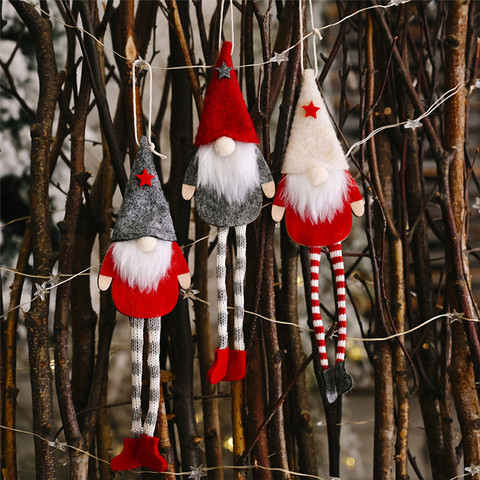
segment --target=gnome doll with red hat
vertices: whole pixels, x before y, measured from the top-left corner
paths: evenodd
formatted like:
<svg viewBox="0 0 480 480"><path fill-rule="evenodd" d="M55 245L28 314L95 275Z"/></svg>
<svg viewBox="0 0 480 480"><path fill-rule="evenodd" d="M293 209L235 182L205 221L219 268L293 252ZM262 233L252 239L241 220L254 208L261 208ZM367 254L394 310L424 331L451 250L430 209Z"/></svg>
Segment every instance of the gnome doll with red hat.
<svg viewBox="0 0 480 480"><path fill-rule="evenodd" d="M142 466L161 473L168 467L167 462L160 454L158 447L159 438L154 436L160 397L160 345L161 317L171 311L177 303L179 287L187 288L191 285L188 266L178 245L171 217L154 164L147 138L142 136L138 153L134 163L112 236L112 243L104 259L98 280L99 290L106 290L111 286L112 299L118 311L129 317L131 329L132 365L132 416L131 437L124 439L122 452L111 460L111 469L115 471L127 470ZM142 427L141 401L144 328L146 323L148 334L149 402L148 412Z"/></svg>
<svg viewBox="0 0 480 480"><path fill-rule="evenodd" d="M309 247L311 271L311 290L312 314L324 380L325 391L324 396L328 403L333 403L339 394L345 393L353 387L353 380L345 367L346 324L346 300L344 267L341 242L348 236L352 227L352 212L357 216L363 215L364 203L358 187L348 171L348 165L316 82L313 70L308 69L303 72L303 79L282 169L283 176L279 184L272 209L272 216L275 221L280 221L285 214L286 229L291 239L298 244ZM324 330L320 310L318 286L319 282L319 269L322 246L328 248L335 276L338 323L338 339L334 374L330 369L326 350Z"/></svg>
<svg viewBox="0 0 480 480"><path fill-rule="evenodd" d="M195 193L195 204L199 217L210 224L218 227L217 263L218 315L219 346L216 350L213 364L208 373L208 382L215 384L222 380L229 381L244 379L246 367L246 355L243 331L244 303L244 279L246 267L246 226L258 217L262 204L262 189L267 197L272 198L275 192L275 185L269 169L257 146L258 139L239 86L231 58L232 42L224 42L209 84L195 142L196 152L187 169L182 190L183 197L188 201ZM225 259L229 227L235 227L236 241L236 264L234 280L234 349L228 349L228 326Z"/></svg>

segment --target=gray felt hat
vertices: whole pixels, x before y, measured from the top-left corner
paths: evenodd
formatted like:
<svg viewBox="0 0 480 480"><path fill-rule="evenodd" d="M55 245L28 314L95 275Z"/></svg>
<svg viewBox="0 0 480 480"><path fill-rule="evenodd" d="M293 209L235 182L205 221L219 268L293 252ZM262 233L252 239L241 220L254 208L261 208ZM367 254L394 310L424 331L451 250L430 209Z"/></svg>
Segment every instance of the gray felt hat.
<svg viewBox="0 0 480 480"><path fill-rule="evenodd" d="M113 232L112 241L124 241L136 239L145 236L149 236L168 241L177 241L170 212L155 167L147 138L143 136L140 141L140 146L133 166Z"/></svg>

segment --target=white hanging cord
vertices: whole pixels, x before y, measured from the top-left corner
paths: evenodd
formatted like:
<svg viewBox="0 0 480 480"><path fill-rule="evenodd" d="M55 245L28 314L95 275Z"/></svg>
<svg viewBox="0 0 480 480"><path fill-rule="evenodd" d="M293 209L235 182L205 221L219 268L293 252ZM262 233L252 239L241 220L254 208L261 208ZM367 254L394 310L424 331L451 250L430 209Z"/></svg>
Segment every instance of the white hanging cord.
<svg viewBox="0 0 480 480"><path fill-rule="evenodd" d="M220 52L222 42L222 38L223 22L223 16L224 6L225 0L223 0L221 1L220 10L220 15L219 30L218 45L218 49Z"/></svg>
<svg viewBox="0 0 480 480"><path fill-rule="evenodd" d="M218 50L222 49L221 48L222 42L222 38L223 24L224 18L223 16L225 0L221 0L220 13L220 22L219 29L218 46ZM234 25L233 4L233 0L230 0L230 9L231 31L231 40L232 46L231 55L233 55L234 45Z"/></svg>
<svg viewBox="0 0 480 480"><path fill-rule="evenodd" d="M136 144L140 145L138 140L137 125L136 102L136 66L139 65L141 69L147 68L149 72L149 108L148 113L147 136L150 151L162 159L166 159L166 156L156 151L154 143L151 140L151 128L153 93L152 66L149 63L141 58L133 61L132 70L133 109L134 109L133 115L134 123L134 132Z"/></svg>
<svg viewBox="0 0 480 480"><path fill-rule="evenodd" d="M231 30L231 39L232 47L231 54L233 57L234 45L234 16L233 11L234 7L233 4L233 0L230 0L230 10Z"/></svg>
<svg viewBox="0 0 480 480"><path fill-rule="evenodd" d="M312 0L309 0L309 6L311 21L311 25L313 36L313 54L314 58L315 74L315 78L319 77L318 76L318 60L316 48L316 37L318 37L321 41L323 38L320 32L320 29L315 27L313 12L313 9Z"/></svg>
<svg viewBox="0 0 480 480"><path fill-rule="evenodd" d="M303 74L304 68L304 47L303 26L303 15L302 4L302 0L299 0L298 5L299 3L299 18L300 40L300 60L301 70Z"/></svg>

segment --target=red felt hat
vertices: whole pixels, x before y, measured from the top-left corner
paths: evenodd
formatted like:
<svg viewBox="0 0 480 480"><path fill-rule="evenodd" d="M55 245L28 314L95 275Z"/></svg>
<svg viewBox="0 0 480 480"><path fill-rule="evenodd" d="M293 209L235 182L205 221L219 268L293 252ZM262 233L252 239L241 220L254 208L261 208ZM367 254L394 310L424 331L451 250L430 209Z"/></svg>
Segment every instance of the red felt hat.
<svg viewBox="0 0 480 480"><path fill-rule="evenodd" d="M259 143L258 138L246 105L244 101L233 65L231 56L232 42L224 42L213 72L211 81L207 89L204 105L195 141L195 146L205 145L213 142L223 136L229 137L236 141L247 143Z"/></svg>

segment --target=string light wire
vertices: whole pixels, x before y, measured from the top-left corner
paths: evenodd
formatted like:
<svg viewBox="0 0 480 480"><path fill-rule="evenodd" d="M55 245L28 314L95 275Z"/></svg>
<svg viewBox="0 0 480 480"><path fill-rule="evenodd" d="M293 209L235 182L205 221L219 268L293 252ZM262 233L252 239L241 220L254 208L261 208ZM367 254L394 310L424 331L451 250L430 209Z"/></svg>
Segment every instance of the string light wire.
<svg viewBox="0 0 480 480"><path fill-rule="evenodd" d="M202 476L204 472L219 470L251 470L258 469L268 471L284 473L288 475L309 478L316 480L327 480L320 476L291 471L276 467L266 467L255 462L255 464L242 466L238 465L224 465L212 467L189 467L193 470L182 472L173 472L165 471L165 475L184 476L188 475L191 478L198 479ZM59 450L64 451L71 449L84 454L93 459L106 464L110 465L109 461L96 456L88 452L63 442L56 441L52 441L33 432L0 425L2 429L33 436L45 442L50 446ZM480 468L479 466L470 466L464 469L469 473L463 474L459 474L449 480L455 480L478 473ZM130 470L130 472L138 474L146 473L148 471L136 470ZM360 425L367 422L350 422L348 423Z"/></svg>
<svg viewBox="0 0 480 480"><path fill-rule="evenodd" d="M309 37L319 32L336 26L363 12L379 8L383 10L400 5L395 0L391 0L391 2L385 5L373 5L357 10L333 23L325 25L310 32L305 35L298 41L283 51L282 53L286 53L295 48ZM132 60L119 53L113 49L107 46L89 32L76 25L70 25L41 8L42 7L33 1L30 3L44 15L67 28L76 29L89 36L101 46L127 62L133 62ZM213 65L200 64L199 65L168 67L156 66L152 66L151 69L169 70L173 70L205 68L213 68ZM275 60L274 56L269 61L235 66L236 69L249 67L262 66ZM401 3L409 3L414 0L402 0ZM232 24L233 26L233 13L231 13ZM221 14L223 18L223 8ZM303 3L299 0L299 4Z"/></svg>

